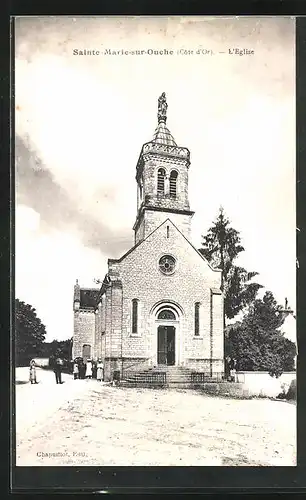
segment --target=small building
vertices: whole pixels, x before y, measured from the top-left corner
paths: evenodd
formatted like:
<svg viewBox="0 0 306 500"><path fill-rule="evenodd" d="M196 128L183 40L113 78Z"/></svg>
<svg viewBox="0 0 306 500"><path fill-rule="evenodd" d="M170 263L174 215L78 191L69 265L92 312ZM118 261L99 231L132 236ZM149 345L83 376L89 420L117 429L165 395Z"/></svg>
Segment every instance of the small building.
<svg viewBox="0 0 306 500"><path fill-rule="evenodd" d="M35 362L36 366L41 367L48 367L49 365L49 358L43 357L45 358L40 357L36 357L34 358L33 358Z"/></svg>
<svg viewBox="0 0 306 500"><path fill-rule="evenodd" d="M190 242L191 222L194 212L190 209L188 191L188 176L190 164L190 151L185 147L178 146L166 125L167 115L167 104L165 94L161 94L158 104L158 124L152 140L142 146L136 169L137 197L137 214L134 226L134 246L120 258L108 260L108 271L100 289L81 288L76 282L73 301L74 317L73 357L82 356L86 359L102 357L104 363L106 379L110 379L114 370L144 370L158 366L169 366L186 367L199 372L224 373L223 296L221 290L221 271L212 267Z"/></svg>

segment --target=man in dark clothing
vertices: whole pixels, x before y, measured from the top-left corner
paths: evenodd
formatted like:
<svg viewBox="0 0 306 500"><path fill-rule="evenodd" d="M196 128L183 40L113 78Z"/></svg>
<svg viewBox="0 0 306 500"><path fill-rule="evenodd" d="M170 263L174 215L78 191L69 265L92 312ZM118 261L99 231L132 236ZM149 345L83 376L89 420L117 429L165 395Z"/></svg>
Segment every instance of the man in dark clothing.
<svg viewBox="0 0 306 500"><path fill-rule="evenodd" d="M80 365L80 377L81 379L85 379L86 365L83 360L81 360Z"/></svg>
<svg viewBox="0 0 306 500"><path fill-rule="evenodd" d="M56 381L56 383L62 384L61 374L62 372L63 361L61 358L57 358L55 359L54 370Z"/></svg>

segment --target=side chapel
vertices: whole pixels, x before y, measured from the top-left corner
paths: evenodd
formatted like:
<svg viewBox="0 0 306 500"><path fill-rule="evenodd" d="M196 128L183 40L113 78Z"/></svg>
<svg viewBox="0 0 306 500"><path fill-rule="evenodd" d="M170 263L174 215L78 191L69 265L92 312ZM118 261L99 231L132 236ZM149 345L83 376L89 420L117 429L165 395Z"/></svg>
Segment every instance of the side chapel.
<svg viewBox="0 0 306 500"><path fill-rule="evenodd" d="M190 210L188 195L188 176L190 164L190 151L185 147L178 146L166 125L168 104L164 92L158 100L158 124L152 140L142 146L136 169L137 195L137 213L134 227L135 245L120 258L108 260L108 271L100 289L81 288L77 281L74 287L73 308L74 313L73 358L80 356L86 359L102 358L105 370L105 379L110 380L114 370L120 370L121 374L127 370L141 371L161 365L173 365L191 369L195 372L224 373L223 296L221 290L221 271L212 267L190 242L191 222L194 212Z"/></svg>

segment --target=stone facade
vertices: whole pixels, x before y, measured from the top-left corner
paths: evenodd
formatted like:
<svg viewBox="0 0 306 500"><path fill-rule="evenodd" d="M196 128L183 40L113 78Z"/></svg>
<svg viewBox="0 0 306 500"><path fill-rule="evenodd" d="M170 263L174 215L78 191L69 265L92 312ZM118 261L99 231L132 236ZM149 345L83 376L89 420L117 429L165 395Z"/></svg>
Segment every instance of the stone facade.
<svg viewBox="0 0 306 500"><path fill-rule="evenodd" d="M79 356L83 356L83 346L90 346L90 355L87 357L94 357L95 355L96 344L95 341L95 315L94 311L82 310L80 311L76 311L74 315L74 328L73 347L72 354L73 358Z"/></svg>
<svg viewBox="0 0 306 500"><path fill-rule="evenodd" d="M93 358L101 357L104 362L106 380L111 380L116 369L123 373L127 370L139 371L165 364L187 367L195 371L214 373L223 373L223 297L221 291L221 270L213 269L189 241L192 212L189 205L188 192L188 171L190 163L189 149L178 147L166 126L164 120L156 129L153 142L143 145L136 169L136 179L138 187L138 212L134 226L135 246L119 259L108 259L108 272L100 289L91 292L96 297L87 310L82 303L82 290L75 286L74 299L74 331L73 356L83 356L83 345L90 344Z"/></svg>
<svg viewBox="0 0 306 500"><path fill-rule="evenodd" d="M192 214L170 212L151 210L147 207L145 210L145 215L140 221L137 231L135 231L135 242L136 244L140 242L163 222L167 216L171 218L171 220L182 233L188 238L190 237L191 229L190 219L192 216Z"/></svg>
<svg viewBox="0 0 306 500"><path fill-rule="evenodd" d="M98 328L97 314L96 303L98 296L99 290L90 288L80 288L78 281L74 288L73 308L74 312L74 328L72 352L73 359L77 357L89 358L93 358L97 356L97 352L99 348L99 343L97 340L99 333L97 332Z"/></svg>
<svg viewBox="0 0 306 500"><path fill-rule="evenodd" d="M157 227L164 221L166 213L171 214L171 218L184 235L190 238L191 224L191 218L194 213L190 209L188 194L188 171L190 163L190 154L187 148L181 148L166 144L161 144L149 143L144 145L141 151L136 170L136 179L138 186L138 194L137 203L138 213L134 227L136 244L145 238ZM176 197L170 195L170 176L174 171L177 175L176 190ZM164 182L164 192L160 193L157 188L158 184L158 173L161 168L165 172Z"/></svg>

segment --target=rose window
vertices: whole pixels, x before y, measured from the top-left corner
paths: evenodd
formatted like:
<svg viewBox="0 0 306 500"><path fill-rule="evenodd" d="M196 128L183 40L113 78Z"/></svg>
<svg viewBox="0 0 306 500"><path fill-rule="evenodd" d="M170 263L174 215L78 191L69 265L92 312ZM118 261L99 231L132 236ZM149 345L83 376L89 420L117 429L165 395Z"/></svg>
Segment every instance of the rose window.
<svg viewBox="0 0 306 500"><path fill-rule="evenodd" d="M164 255L159 261L159 267L162 273L167 274L171 274L174 272L175 266L175 260L172 256L168 255Z"/></svg>

